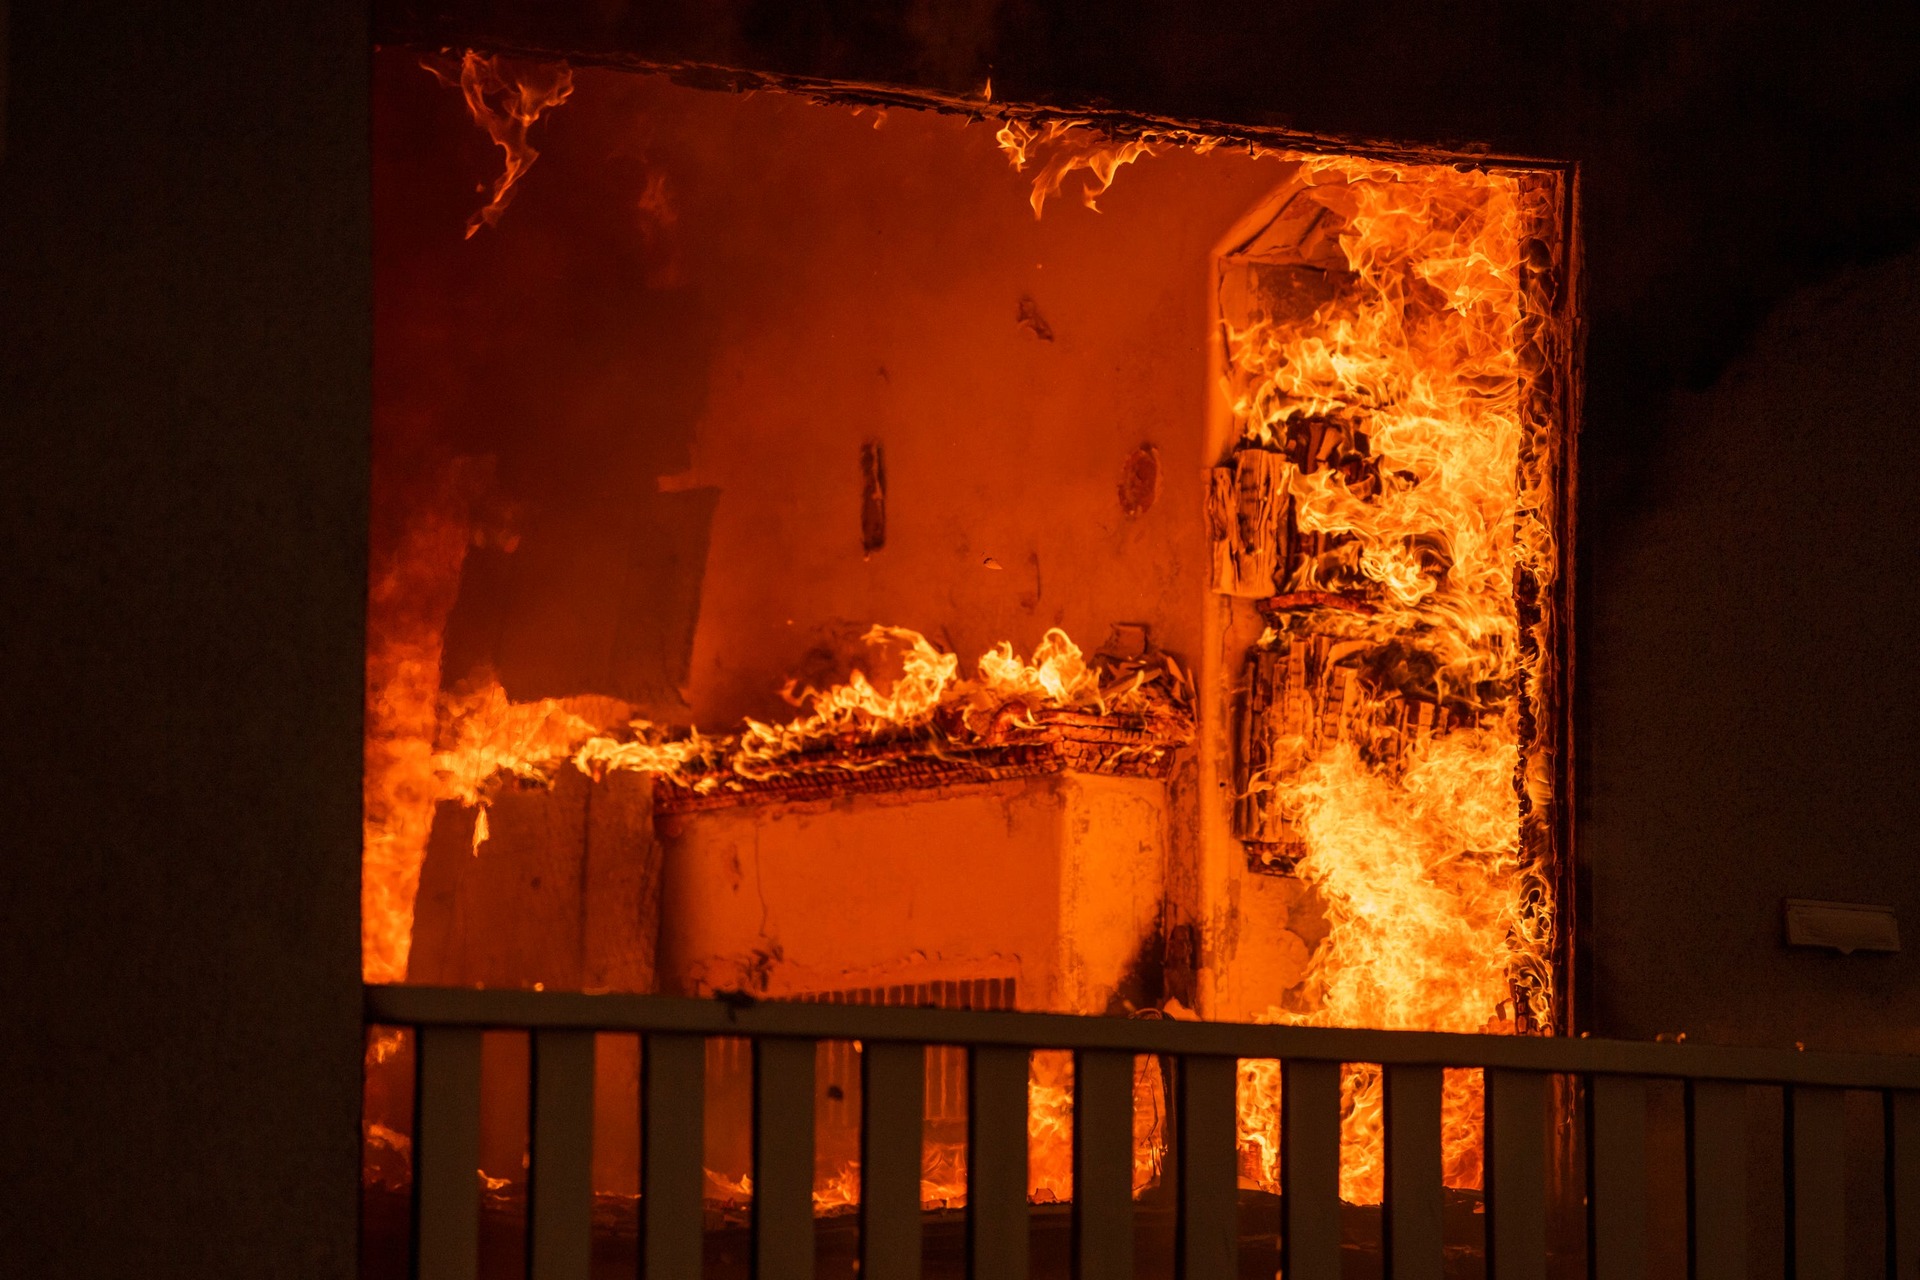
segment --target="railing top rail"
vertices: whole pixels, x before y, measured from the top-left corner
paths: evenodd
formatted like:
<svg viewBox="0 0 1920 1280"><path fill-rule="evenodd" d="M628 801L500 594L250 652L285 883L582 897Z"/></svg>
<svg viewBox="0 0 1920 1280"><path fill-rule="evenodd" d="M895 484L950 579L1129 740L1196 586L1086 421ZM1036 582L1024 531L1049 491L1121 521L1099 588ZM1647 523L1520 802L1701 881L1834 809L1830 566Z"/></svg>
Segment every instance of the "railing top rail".
<svg viewBox="0 0 1920 1280"><path fill-rule="evenodd" d="M1199 1055L1500 1069L1567 1074L1609 1074L1875 1089L1920 1089L1920 1058L1583 1038L1438 1033L834 1004L764 1000L371 985L365 989L366 1020L378 1024L509 1029L566 1028L614 1032L679 1032L705 1035L887 1041L955 1045L993 1045L1047 1049L1112 1049L1147 1054Z"/></svg>

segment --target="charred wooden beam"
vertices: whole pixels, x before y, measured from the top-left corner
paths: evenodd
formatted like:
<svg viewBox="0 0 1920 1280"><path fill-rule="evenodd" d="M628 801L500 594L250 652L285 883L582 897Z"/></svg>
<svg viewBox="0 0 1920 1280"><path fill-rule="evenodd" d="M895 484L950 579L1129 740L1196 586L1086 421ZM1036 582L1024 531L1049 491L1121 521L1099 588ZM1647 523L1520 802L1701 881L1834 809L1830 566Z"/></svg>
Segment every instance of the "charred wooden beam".
<svg viewBox="0 0 1920 1280"><path fill-rule="evenodd" d="M1260 449L1243 449L1235 454L1231 464L1214 468L1210 474L1207 514L1212 552L1212 587L1215 592L1243 598L1268 598L1276 592L1275 575L1287 557L1287 517L1290 501L1288 486L1294 469L1282 454Z"/></svg>

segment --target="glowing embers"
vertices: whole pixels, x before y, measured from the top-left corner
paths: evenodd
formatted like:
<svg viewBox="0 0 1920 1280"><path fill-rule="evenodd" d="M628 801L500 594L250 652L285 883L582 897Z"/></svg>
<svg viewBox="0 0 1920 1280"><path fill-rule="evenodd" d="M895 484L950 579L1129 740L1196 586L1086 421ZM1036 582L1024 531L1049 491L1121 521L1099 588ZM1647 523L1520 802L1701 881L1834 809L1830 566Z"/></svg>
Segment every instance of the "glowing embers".
<svg viewBox="0 0 1920 1280"><path fill-rule="evenodd" d="M1453 1031L1539 1030L1552 1024L1552 893L1538 849L1523 841L1522 756L1543 749L1527 694L1552 678L1541 619L1524 628L1516 583L1547 584L1555 575L1552 424L1530 421L1529 371L1551 334L1525 263L1551 256L1547 186L1516 175L1325 158L1306 161L1257 226L1220 264L1221 322L1237 441L1210 490L1216 592L1256 600L1267 627L1244 660L1234 830L1258 860L1289 870L1315 889L1331 929L1308 963L1305 986L1267 1013L1272 1021ZM1380 1083L1377 1070L1348 1069L1342 1196L1373 1203L1381 1196ZM1450 1077L1445 1129L1448 1185L1479 1186L1479 1082ZM1276 1115L1277 1081L1250 1065L1243 1072L1242 1141L1260 1149ZM1270 1160L1255 1160L1261 1185L1273 1186Z"/></svg>

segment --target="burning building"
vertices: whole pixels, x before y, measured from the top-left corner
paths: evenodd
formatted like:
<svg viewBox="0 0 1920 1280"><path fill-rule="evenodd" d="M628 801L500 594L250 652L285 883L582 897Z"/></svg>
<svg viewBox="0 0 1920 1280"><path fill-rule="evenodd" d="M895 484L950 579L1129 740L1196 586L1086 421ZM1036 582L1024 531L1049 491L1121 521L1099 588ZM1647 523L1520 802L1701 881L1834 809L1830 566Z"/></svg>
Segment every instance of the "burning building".
<svg viewBox="0 0 1920 1280"><path fill-rule="evenodd" d="M1568 173L1544 162L1343 149L1294 135L842 86L621 71L393 48L376 64L377 388L362 951L367 979L1525 1034L1565 1029L1564 691L1575 270ZM747 1199L746 1060L716 1041L709 1053L709 1180L716 1207ZM1030 1195L1070 1199L1070 1065L1038 1056L1032 1069ZM962 1062L932 1052L923 1200L933 1208L965 1197ZM823 1047L817 1208L857 1198L850 1050ZM1345 1081L1343 1195L1357 1205L1381 1200L1381 1074L1356 1066ZM499 1043L490 1062L488 1182L511 1197L524 1145L524 1051ZM1242 1180L1277 1192L1277 1064L1241 1064ZM1465 1194L1480 1187L1480 1081L1462 1071L1448 1078L1446 1179ZM1136 1188L1149 1193L1164 1155L1163 1081L1144 1058L1136 1075ZM404 1117L371 1085L369 1169L404 1175ZM611 1128L595 1157L608 1194L632 1190L632 1139ZM632 1051L602 1054L608 1097L631 1091ZM376 1037L373 1073L404 1079L405 1045Z"/></svg>
<svg viewBox="0 0 1920 1280"><path fill-rule="evenodd" d="M1910 1061L1841 1070L1832 1052L1920 1048L1920 976L1894 925L1920 911L1912 865L1915 251L1915 24L1900 6L1116 5L1079 3L342 4L68 7L0 4L0 388L10 596L4 950L9 992L1 1273L329 1276L404 1270L407 1187L443 1189L418 1219L458 1252L485 1233L488 1274L520 1271L558 1179L538 1041L570 1020L589 1078L596 1248L635 1239L634 1155L677 1123L685 1237L737 1262L743 1220L777 1202L832 1255L883 1197L946 1272L977 1208L1002 1261L1030 1223L1034 1270L1063 1270L1069 1219L1130 1220L1156 1275L1184 1204L1215 1229L1236 1208L1247 1271L1272 1276L1276 1228L1404 1224L1410 1199L1491 1256L1517 1235L1500 1190L1548 1181L1514 1108L1574 1119L1567 1202L1646 1266L1560 1252L1565 1273L1826 1275L1912 1272L1919 1086ZM782 1059L817 1133L778 1181L743 1163L749 1046L827 1045ZM1002 1181L958 1211L964 1109L990 1091ZM1313 1120L1315 1219L1287 1154L1277 1203L1270 1058L1285 1059L1285 1135ZM1060 1176L1068 1092L1106 1148L1102 1177ZM640 1039L678 1036L674 1085L633 1096ZM895 1129L886 1166L847 1138L877 1108ZM472 1099L474 1157L436 1127ZM1395 1144L1417 1127L1423 1147L1413 1196ZM1389 1167L1376 1197L1375 1099L1384 1100ZM1570 436L1580 428L1576 617ZM1490 1027L1485 1038L1333 1025Z"/></svg>

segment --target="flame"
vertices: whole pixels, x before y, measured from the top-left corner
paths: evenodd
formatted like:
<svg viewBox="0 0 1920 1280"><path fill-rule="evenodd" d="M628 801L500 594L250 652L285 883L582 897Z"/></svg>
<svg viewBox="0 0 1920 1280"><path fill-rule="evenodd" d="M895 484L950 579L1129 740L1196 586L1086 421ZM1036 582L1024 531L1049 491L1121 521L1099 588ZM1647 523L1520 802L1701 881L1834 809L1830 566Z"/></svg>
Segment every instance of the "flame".
<svg viewBox="0 0 1920 1280"><path fill-rule="evenodd" d="M1310 960L1302 989L1264 1015L1277 1023L1512 1033L1553 1024L1553 888L1521 838L1523 824L1551 795L1526 722L1550 675L1537 624L1522 622L1520 583L1551 584L1556 571L1552 478L1537 416L1529 417L1529 243L1553 219L1541 193L1513 174L1442 165L1392 165L1348 157L1286 155L1301 174L1294 196L1328 227L1330 296L1306 316L1261 316L1225 327L1226 395L1242 442L1281 451L1309 420L1338 421L1363 443L1364 467L1295 467L1287 478L1293 523L1301 533L1327 535L1335 550L1302 559L1280 589L1297 599L1347 602L1276 623L1259 643L1275 646L1307 626L1367 649L1408 643L1433 662L1424 698L1449 712L1445 726L1392 741L1276 742L1271 770L1252 784L1274 795L1302 849L1294 870L1322 902L1330 931ZM987 742L1047 709L1115 709L1155 716L1191 707L1192 687L1172 661L1123 669L1087 657L1062 630L1049 631L1028 660L1002 642L963 675L960 660L906 627L875 626L866 641L894 658L900 674L882 682L860 669L825 689L786 689L799 714L782 724L749 720L731 735L664 731L605 698L514 703L498 685L443 695L440 634L475 530L463 515L428 512L374 572L370 596L363 964L369 982L404 979L415 895L435 803L481 805L501 778L548 782L562 769L763 777L810 750L918 736L937 743ZM1029 200L1036 217L1078 170L1089 209L1125 166L1166 146L1212 142L1170 132L1108 138L1075 121L1004 118L995 139L1017 173L1036 165ZM496 223L537 152L527 142L532 124L572 92L564 65L520 70L468 51L458 79L474 117L506 154L505 169L466 232ZM1035 1054L1029 1084L1030 1194L1037 1199L1071 1197L1071 1056ZM1357 1064L1344 1072L1341 1195L1352 1203L1378 1203L1384 1183L1380 1070ZM1279 1064L1249 1060L1239 1065L1242 1172L1253 1185L1278 1190ZM1446 1074L1442 1129L1448 1186L1480 1187L1482 1086L1477 1072ZM965 1203L965 1146L927 1144L921 1192L928 1206ZM1159 1176L1157 1074L1136 1078L1136 1188ZM815 1191L821 1210L858 1201L857 1164L829 1174ZM650 187L641 211L668 220L667 191ZM750 1184L726 1184L714 1198L750 1196Z"/></svg>
<svg viewBox="0 0 1920 1280"><path fill-rule="evenodd" d="M366 728L363 783L362 966L366 982L400 982L407 974L415 900L436 806L446 799L482 805L486 784L504 774L535 782L551 780L553 769L604 724L616 722L628 713L625 704L595 696L514 704L496 682L462 695L442 692L443 632L454 603L467 552L473 545L515 546L516 538L504 525L490 525L477 511L492 485L491 463L483 459L455 459L390 548L376 555L369 584ZM475 833L476 851L485 838L484 811Z"/></svg>
<svg viewBox="0 0 1920 1280"><path fill-rule="evenodd" d="M1060 191L1068 176L1076 170L1087 170L1089 177L1082 190L1082 202L1097 212L1097 198L1111 187L1118 169L1141 158L1153 155L1155 142L1147 135L1117 140L1103 139L1077 122L1056 120L1037 125L1009 116L996 133L996 141L1016 171L1022 171L1044 148L1053 152L1032 181L1030 201L1036 220L1041 219L1046 201Z"/></svg>
<svg viewBox="0 0 1920 1280"><path fill-rule="evenodd" d="M466 553L477 537L472 508L490 481L485 465L467 458L454 463L387 552L377 553L370 574L363 809L362 942L364 979L372 983L404 980L410 945L414 901L435 805L441 797L434 759L444 626L454 602Z"/></svg>
<svg viewBox="0 0 1920 1280"><path fill-rule="evenodd" d="M565 103L573 91L572 69L564 63L525 62L485 55L469 49L462 55L457 82L472 117L504 153L504 170L494 182L488 202L469 218L464 232L469 239L483 226L496 226L511 199L517 183L540 155L529 141L529 130L542 114ZM456 82L448 73L429 63L421 64L449 87Z"/></svg>
<svg viewBox="0 0 1920 1280"><path fill-rule="evenodd" d="M1298 529L1337 537L1341 554L1303 558L1285 591L1360 593L1374 610L1285 623L1373 647L1416 645L1435 665L1428 695L1448 710L1452 730L1387 743L1338 740L1311 754L1299 740L1274 743L1275 767L1254 785L1272 789L1302 850L1295 873L1318 891L1331 930L1310 961L1301 1001L1268 1011L1271 1022L1505 1033L1551 1025L1553 993L1548 953L1553 927L1551 886L1522 848L1522 699L1542 681L1540 646L1523 643L1515 580L1522 570L1544 583L1554 574L1550 486L1523 416L1523 239L1547 218L1515 177L1437 165L1391 168L1350 158L1307 159L1297 195L1336 228L1340 287L1304 321L1266 318L1226 332L1229 398L1245 441L1281 450L1306 419L1335 419L1366 438L1372 465L1364 477L1346 467L1295 468L1289 484ZM1350 1066L1344 1078L1342 1197L1375 1204L1382 1191L1381 1081L1378 1067ZM1256 1184L1277 1189L1278 1073L1274 1064L1241 1064L1241 1134L1244 1165ZM1479 1187L1481 1087L1477 1073L1448 1072L1443 1116L1446 1182L1456 1188Z"/></svg>
<svg viewBox="0 0 1920 1280"><path fill-rule="evenodd" d="M1034 1203L1067 1203L1073 1196L1073 1099L1074 1055L1069 1051L1041 1050L1030 1055L1028 1097L1028 1199ZM1137 1197L1158 1182L1165 1152L1163 1091L1156 1060L1136 1059L1133 1095L1133 1191ZM923 1142L921 1192L922 1209L959 1209L967 1204L967 1144L963 1141L930 1141ZM856 1159L816 1173L813 1201L816 1214L824 1216L846 1210L859 1202L859 1164ZM735 1181L709 1170L714 1199L737 1204L751 1193L751 1178Z"/></svg>
<svg viewBox="0 0 1920 1280"><path fill-rule="evenodd" d="M410 533L375 580L370 634L366 814L363 860L363 970L368 982L404 981L418 884L436 804L449 800L480 809L473 834L476 854L486 840L486 802L492 788L507 780L547 785L568 765L596 779L613 769L664 776L697 775L703 788L730 774L756 779L777 773L798 755L825 747L922 735L937 743L990 743L1046 708L1116 710L1184 724L1191 704L1191 684L1177 664L1162 656L1130 664L1090 661L1062 629L1050 629L1027 661L1005 641L980 656L973 680L959 677L959 660L908 628L875 625L865 636L868 645L897 653L902 673L882 688L860 669L825 689L785 690L807 713L779 725L748 719L735 735L710 736L693 729L678 737L630 714L626 703L594 696L514 702L496 681L460 694L440 691L440 637L473 532L471 524L442 512Z"/></svg>

